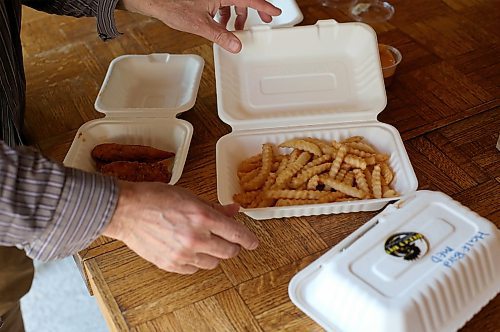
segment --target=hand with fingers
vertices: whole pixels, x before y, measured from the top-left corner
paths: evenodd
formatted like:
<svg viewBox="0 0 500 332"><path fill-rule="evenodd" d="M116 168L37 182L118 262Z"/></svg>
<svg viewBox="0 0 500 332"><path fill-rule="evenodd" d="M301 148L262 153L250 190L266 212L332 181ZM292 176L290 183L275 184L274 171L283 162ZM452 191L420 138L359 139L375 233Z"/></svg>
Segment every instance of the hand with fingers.
<svg viewBox="0 0 500 332"><path fill-rule="evenodd" d="M231 52L236 53L240 51L242 46L240 40L232 33L225 28L231 14L230 7L234 5L237 16L235 23L235 29L243 29L247 16L247 9L252 8L258 11L260 18L267 23L271 22L273 16L277 16L281 14L281 10L265 0L152 0L148 1L138 0L121 0L120 7L130 11L157 18L173 29L195 34L201 36L218 44L222 47ZM216 22L214 18L218 11L221 17L221 23Z"/></svg>
<svg viewBox="0 0 500 332"><path fill-rule="evenodd" d="M120 194L116 210L110 222L102 234L122 241L131 249L139 255L164 270L184 274L191 274L201 269L213 269L219 264L220 260L235 257L239 252L241 247L250 250L255 249L258 245L258 240L254 234L244 226L233 219L239 208L237 204L225 206L212 206L184 189L160 183L143 183L119 182Z"/></svg>

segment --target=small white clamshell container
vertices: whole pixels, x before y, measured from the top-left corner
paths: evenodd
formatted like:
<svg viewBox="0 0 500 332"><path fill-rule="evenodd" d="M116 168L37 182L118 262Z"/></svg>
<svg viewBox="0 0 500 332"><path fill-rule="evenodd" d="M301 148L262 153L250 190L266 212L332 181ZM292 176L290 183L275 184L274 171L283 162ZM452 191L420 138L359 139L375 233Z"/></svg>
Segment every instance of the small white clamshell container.
<svg viewBox="0 0 500 332"><path fill-rule="evenodd" d="M282 10L282 12L279 16L273 17L273 19L270 23L263 22L258 13L255 9L248 8L248 14L244 29L248 29L253 26L262 25L268 25L274 27L290 27L300 23L303 19L303 15L295 0L269 0L269 2ZM235 31L235 21L236 15L234 6L231 6L231 16L226 27L230 31ZM220 22L220 16L218 12L215 17L216 22Z"/></svg>
<svg viewBox="0 0 500 332"><path fill-rule="evenodd" d="M390 205L386 209L293 277L289 285L289 295L293 303L328 331L370 332L382 332L391 331L408 332L457 331L500 291L500 232L495 225L442 193L427 191L417 191Z"/></svg>
<svg viewBox="0 0 500 332"><path fill-rule="evenodd" d="M249 31L236 31L244 46L240 54L232 54L214 44L216 85L219 117L231 126L234 131L218 140L216 150L218 198L221 204L233 203L233 195L241 191L237 175L237 166L241 161L260 152L264 143L278 144L293 138L311 137L328 140L338 140L357 135L363 136L381 152L390 155L389 164L395 173L394 188L402 195L414 192L418 185L416 177L399 133L393 126L377 121L377 115L385 108L386 98L376 35L372 28L362 23L338 23L332 20L318 21L317 25L274 29L268 26L252 27ZM282 207L243 209L244 213L256 219L352 212L380 209L395 198L383 198L344 202Z"/></svg>
<svg viewBox="0 0 500 332"><path fill-rule="evenodd" d="M64 160L66 166L92 172L96 171L95 163L91 156L91 151L96 145L104 143L136 144L149 146L164 150L175 152L170 184L175 184L181 177L194 128L189 122L176 118L177 114L193 107L195 103L204 64L204 59L195 55L151 54L149 55L126 55L115 58L111 63L95 103L96 110L107 115L103 118L90 121L80 127Z"/></svg>

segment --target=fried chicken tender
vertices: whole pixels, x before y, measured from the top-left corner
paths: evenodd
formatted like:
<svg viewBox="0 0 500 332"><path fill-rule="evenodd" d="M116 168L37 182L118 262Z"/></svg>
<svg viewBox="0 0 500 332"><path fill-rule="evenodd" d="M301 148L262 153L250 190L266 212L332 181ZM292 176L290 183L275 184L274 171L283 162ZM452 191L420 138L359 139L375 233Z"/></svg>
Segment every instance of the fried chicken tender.
<svg viewBox="0 0 500 332"><path fill-rule="evenodd" d="M122 180L133 182L162 182L166 183L170 182L171 174L169 170L171 159L151 163L124 161L116 161L101 166L100 172L104 175L112 176Z"/></svg>
<svg viewBox="0 0 500 332"><path fill-rule="evenodd" d="M175 153L158 149L152 147L139 145L129 145L113 143L106 143L95 146L91 153L91 155L97 162L102 164L119 161L142 162L150 163L159 161L173 157Z"/></svg>

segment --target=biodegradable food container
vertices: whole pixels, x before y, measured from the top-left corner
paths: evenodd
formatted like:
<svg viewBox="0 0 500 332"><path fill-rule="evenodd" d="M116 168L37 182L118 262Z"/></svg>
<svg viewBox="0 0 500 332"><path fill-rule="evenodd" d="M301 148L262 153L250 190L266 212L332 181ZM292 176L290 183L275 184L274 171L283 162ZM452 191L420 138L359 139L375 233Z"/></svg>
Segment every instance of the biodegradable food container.
<svg viewBox="0 0 500 332"><path fill-rule="evenodd" d="M172 168L171 184L175 184L181 176L187 155L194 127L189 122L176 118L176 115L193 107L197 94L205 60L195 55L151 54L149 55L125 55L114 59L111 63L95 103L96 110L106 115L104 118L90 121L81 126L64 160L65 166L77 168L92 172L96 171L95 163L91 156L92 149L98 144L107 143L135 144L146 145L176 153Z"/></svg>
<svg viewBox="0 0 500 332"><path fill-rule="evenodd" d="M261 152L263 143L277 144L293 138L310 137L331 140L337 140L356 135L362 135L381 152L390 155L389 163L396 175L392 186L402 195L414 192L418 185L416 177L399 133L393 126L377 121L377 115L386 107L386 98L376 35L372 28L362 23L338 23L332 20L318 21L316 25L274 29L268 26L253 27L246 31L237 31L236 35L242 40L243 48L239 54L232 54L214 44L214 50L218 116L232 127L232 132L218 140L216 150L218 199L222 205L232 203L234 194L241 191L237 175L237 166L244 159ZM356 201L268 208L242 209L244 213L256 219L352 212L380 209L395 198L382 198Z"/></svg>
<svg viewBox="0 0 500 332"><path fill-rule="evenodd" d="M274 27L290 27L300 23L303 19L303 15L295 0L269 0L269 2L282 10L282 12L279 16L273 17L273 19L269 24L262 21L257 11L251 8L248 8L248 14L244 29L248 29L253 26L262 25L268 25ZM235 22L236 14L234 6L231 6L231 16L226 27L230 31L236 30L234 26ZM217 13L215 20L220 23L220 15Z"/></svg>
<svg viewBox="0 0 500 332"><path fill-rule="evenodd" d="M500 231L493 224L442 193L427 191L417 191L391 205L314 262L294 276L289 285L289 295L294 304L328 331L406 331L410 332L454 331L460 328L500 291Z"/></svg>

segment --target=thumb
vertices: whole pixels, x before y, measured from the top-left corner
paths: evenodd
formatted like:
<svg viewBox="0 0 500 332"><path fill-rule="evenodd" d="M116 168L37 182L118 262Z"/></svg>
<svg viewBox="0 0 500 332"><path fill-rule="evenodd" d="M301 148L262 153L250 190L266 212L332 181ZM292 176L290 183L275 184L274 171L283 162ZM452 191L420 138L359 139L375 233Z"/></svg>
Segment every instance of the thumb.
<svg viewBox="0 0 500 332"><path fill-rule="evenodd" d="M220 24L216 22L210 16L207 28L200 30L202 36L211 41L219 45L223 48L232 53L238 53L242 48L241 42L233 33L228 31L225 27Z"/></svg>
<svg viewBox="0 0 500 332"><path fill-rule="evenodd" d="M225 206L218 204L213 204L213 206L216 210L229 217L233 217L238 213L240 208L239 204L232 203L234 204L224 205Z"/></svg>

